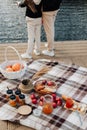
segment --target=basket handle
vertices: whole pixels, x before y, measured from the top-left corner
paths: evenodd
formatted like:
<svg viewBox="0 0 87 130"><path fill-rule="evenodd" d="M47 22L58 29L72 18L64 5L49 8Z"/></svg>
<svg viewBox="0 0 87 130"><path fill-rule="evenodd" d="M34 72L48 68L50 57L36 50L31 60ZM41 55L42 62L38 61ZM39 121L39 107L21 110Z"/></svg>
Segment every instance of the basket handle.
<svg viewBox="0 0 87 130"><path fill-rule="evenodd" d="M8 46L5 50L5 61L7 61L7 52L8 48L9 48L13 49L16 53L20 61L21 61L21 58L19 52L12 46Z"/></svg>

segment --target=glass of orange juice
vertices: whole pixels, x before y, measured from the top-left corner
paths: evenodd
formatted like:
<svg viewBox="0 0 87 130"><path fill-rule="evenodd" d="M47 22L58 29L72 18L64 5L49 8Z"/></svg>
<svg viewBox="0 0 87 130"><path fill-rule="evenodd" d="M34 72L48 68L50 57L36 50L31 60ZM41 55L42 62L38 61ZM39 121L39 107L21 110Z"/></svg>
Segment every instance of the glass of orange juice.
<svg viewBox="0 0 87 130"><path fill-rule="evenodd" d="M53 108L52 103L53 99L51 95L48 94L44 96L44 103L42 111L44 114L51 114L53 110Z"/></svg>

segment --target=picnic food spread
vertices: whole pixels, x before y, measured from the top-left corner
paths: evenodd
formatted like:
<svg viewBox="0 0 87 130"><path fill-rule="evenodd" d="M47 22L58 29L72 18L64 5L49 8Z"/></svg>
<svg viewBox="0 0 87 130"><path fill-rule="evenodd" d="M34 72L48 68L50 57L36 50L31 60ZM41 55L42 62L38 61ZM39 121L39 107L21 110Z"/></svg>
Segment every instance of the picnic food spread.
<svg viewBox="0 0 87 130"><path fill-rule="evenodd" d="M54 62L49 62L49 65L47 62L49 61L43 61L37 60L39 61L30 61L28 64L28 69L25 74L21 79L16 80L16 79L12 80L6 79L1 74L0 95L1 106L0 108L0 119L4 120L15 121L17 120L20 124L34 128L40 130L44 130L49 128L49 126L51 130L58 129L72 129L72 125L74 130L78 130L76 129L86 130L87 128L87 122L86 113L87 107L86 103L87 99L87 87L86 83L87 79L87 69L73 65L67 65L60 63L54 64ZM22 88L26 89L28 84L29 79L32 83L33 87L31 87L30 91L26 92L22 91L23 90L19 88L20 84L22 84ZM50 102L50 107L47 103L44 97L49 95L53 98ZM32 109L30 114L29 110L28 113L22 113L27 109L24 105L28 106ZM41 69L42 71L46 65L49 66L49 69L44 70L44 73L41 73ZM17 89L18 90L20 89L21 93L16 93ZM48 93L47 89L51 91ZM38 107L40 107L43 109L38 109ZM6 89L8 85L9 89ZM12 90L12 93L8 92ZM3 114L4 112L4 116L1 116ZM45 112L44 109L44 105L45 107ZM6 92L6 96L5 98L5 94ZM77 116L77 112L79 113Z"/></svg>
<svg viewBox="0 0 87 130"><path fill-rule="evenodd" d="M80 104L82 103L77 102L73 99L72 98L65 95L58 96L57 94L53 92L49 93L44 93L44 96L42 92L42 95L38 95L33 92L30 96L31 102L33 104L37 104L35 105L42 106L43 108L43 113L48 114L52 113L53 109L54 108L58 108L56 107L61 106L63 107L64 105L64 108L69 110L76 111L76 110L81 113L85 112L87 108L87 106L84 104ZM25 95L21 93L21 90L17 88L15 92L15 93L14 95L12 90L8 88L7 93L6 91L7 95L8 99L9 97L9 104L14 107L17 106L21 106L25 104ZM51 81L53 82L46 80L41 80L37 82L40 83L38 84L43 86L44 85L52 86L52 88L55 88L55 82ZM50 102L47 102L46 104L46 96L51 98ZM39 91L41 91L39 90L43 88L41 87L40 89L38 86L36 92Z"/></svg>

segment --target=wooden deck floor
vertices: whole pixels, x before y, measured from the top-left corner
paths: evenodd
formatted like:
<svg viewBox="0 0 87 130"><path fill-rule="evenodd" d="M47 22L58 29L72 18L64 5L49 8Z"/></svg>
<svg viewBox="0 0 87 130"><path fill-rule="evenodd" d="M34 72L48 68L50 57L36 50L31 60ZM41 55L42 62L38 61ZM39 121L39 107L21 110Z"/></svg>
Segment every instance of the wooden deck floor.
<svg viewBox="0 0 87 130"><path fill-rule="evenodd" d="M67 41L63 42L56 42L55 45L55 57L50 58L52 57L50 57L41 55L42 56L37 56L33 55L33 58L36 59L42 58L51 59L56 59L60 62L63 62L67 64L75 63L75 64L85 67L87 67L87 41ZM10 45L15 47L19 52L20 54L23 53L25 52L23 51L25 51L27 47L27 43L15 43L13 44L0 44L0 62L1 64L4 60L5 62L4 52L5 54L5 48ZM18 124L14 124L10 122L6 121L0 121L0 130L32 130L32 129ZM9 49L7 55L8 60L11 59L16 59L18 58L16 54L13 50ZM45 48L44 45L44 43L42 43L42 45L41 49Z"/></svg>
<svg viewBox="0 0 87 130"><path fill-rule="evenodd" d="M87 57L86 59L87 55L87 40L85 41L71 41L59 42L55 42L55 57L51 57L42 55L38 56L33 55L34 60L35 59L44 58L50 59L48 58L54 59L54 58L61 62L72 63L76 63L74 64L81 65L87 67L87 59L86 61ZM10 45L14 47L18 50L20 54L25 52L25 51L27 47L27 43L16 43L12 44L0 44L0 63L4 61L5 61L4 52L5 54L5 48ZM9 49L8 50L7 56L8 60L11 59L16 59L18 58L16 53L13 50ZM44 48L45 50L44 43L41 43L42 45L41 49L43 50Z"/></svg>

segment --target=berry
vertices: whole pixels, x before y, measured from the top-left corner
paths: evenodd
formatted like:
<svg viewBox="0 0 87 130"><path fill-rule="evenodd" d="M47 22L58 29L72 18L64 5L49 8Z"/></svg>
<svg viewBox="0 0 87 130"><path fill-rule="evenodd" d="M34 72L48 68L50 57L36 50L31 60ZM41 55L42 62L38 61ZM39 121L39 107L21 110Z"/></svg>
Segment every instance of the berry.
<svg viewBox="0 0 87 130"><path fill-rule="evenodd" d="M43 80L42 83L42 85L45 85L47 82L47 80Z"/></svg>
<svg viewBox="0 0 87 130"><path fill-rule="evenodd" d="M55 83L51 81L47 81L47 85L49 86L53 86L54 84Z"/></svg>

